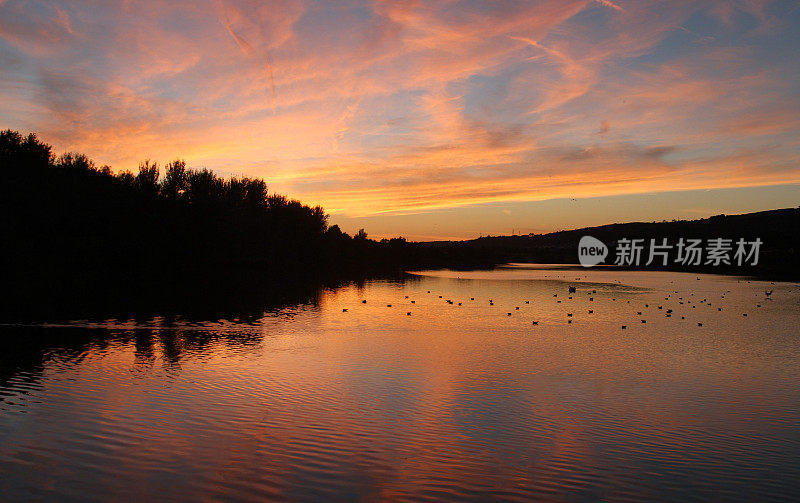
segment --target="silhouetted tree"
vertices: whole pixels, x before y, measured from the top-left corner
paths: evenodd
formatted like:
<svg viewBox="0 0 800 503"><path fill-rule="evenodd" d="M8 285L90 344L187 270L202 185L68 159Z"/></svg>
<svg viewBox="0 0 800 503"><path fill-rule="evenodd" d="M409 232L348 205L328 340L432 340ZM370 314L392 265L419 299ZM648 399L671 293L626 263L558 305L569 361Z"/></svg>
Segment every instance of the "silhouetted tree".
<svg viewBox="0 0 800 503"><path fill-rule="evenodd" d="M136 185L144 192L148 194L155 194L158 190L159 186L158 185L159 171L157 163L147 160L139 164L139 171L135 179Z"/></svg>
<svg viewBox="0 0 800 503"><path fill-rule="evenodd" d="M178 159L166 164L164 180L161 185L161 193L171 199L176 199L184 193L188 185L188 176L185 161Z"/></svg>

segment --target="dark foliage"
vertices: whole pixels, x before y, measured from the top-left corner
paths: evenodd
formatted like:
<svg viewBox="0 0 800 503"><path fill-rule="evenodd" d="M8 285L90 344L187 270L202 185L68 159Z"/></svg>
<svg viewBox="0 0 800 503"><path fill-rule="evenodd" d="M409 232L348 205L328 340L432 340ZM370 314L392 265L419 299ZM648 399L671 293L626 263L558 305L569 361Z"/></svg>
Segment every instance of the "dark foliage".
<svg viewBox="0 0 800 503"><path fill-rule="evenodd" d="M222 178L207 170L189 170L181 159L164 165L163 177L157 163L146 161L140 164L137 175L126 171L115 175L108 166L98 167L83 154L67 153L55 158L50 147L32 135L24 136L9 129L0 133L0 208L3 216L0 227L3 237L2 273L8 283L34 299L53 292L79 296L88 291L105 291L106 284L117 290L163 289L164 285L223 285L229 289L258 288L300 281L315 282L354 277L424 265L417 245L401 239L377 241L369 239L363 229L354 238L327 223L325 211L268 191L264 180L244 177Z"/></svg>

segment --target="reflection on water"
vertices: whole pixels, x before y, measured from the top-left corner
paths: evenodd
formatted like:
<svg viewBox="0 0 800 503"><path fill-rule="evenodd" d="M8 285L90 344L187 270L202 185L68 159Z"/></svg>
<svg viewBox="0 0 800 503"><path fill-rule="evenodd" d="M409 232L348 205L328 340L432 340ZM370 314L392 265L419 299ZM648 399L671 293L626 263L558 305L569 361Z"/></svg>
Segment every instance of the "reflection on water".
<svg viewBox="0 0 800 503"><path fill-rule="evenodd" d="M208 320L170 316L130 320L115 319L3 326L0 353L0 493L3 499L148 499L303 500L354 499L665 500L767 501L800 498L800 286L672 273L532 269L518 266L493 271L424 273L400 282L377 281L325 290L291 304L266 309L264 314Z"/></svg>

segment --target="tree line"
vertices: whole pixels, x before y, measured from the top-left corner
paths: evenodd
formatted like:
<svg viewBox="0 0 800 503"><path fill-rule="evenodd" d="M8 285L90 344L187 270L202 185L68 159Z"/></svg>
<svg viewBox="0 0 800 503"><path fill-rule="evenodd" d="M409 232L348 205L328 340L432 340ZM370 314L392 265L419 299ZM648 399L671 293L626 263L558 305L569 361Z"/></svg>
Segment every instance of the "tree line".
<svg viewBox="0 0 800 503"><path fill-rule="evenodd" d="M296 279L301 276L349 275L434 266L446 262L447 255L401 238L373 240L362 230L353 237L329 222L323 207L305 205L286 196L269 192L267 183L262 178L240 177L223 178L206 169L190 169L180 158L161 166L148 160L141 163L136 174L126 171L114 173L109 166L98 166L84 154L65 153L56 157L51 146L39 140L36 135L7 130L0 132L0 210L4 216L0 227L3 237L3 266L5 277L20 284L48 286L60 280L78 280L81 284L124 280L132 284L242 278Z"/></svg>

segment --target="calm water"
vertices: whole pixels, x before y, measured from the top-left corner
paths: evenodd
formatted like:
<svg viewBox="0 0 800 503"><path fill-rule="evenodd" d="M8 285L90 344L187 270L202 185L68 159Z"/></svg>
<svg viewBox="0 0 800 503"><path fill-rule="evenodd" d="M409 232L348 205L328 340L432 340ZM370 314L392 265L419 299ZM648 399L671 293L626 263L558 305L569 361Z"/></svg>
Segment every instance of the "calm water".
<svg viewBox="0 0 800 503"><path fill-rule="evenodd" d="M207 321L170 317L129 320L80 320L62 324L2 326L4 365L0 375L0 499L119 500L364 500L485 499L579 501L687 500L758 501L800 499L800 285L690 274L536 269L519 266L484 272L436 272L321 291L304 303L267 309L262 315Z"/></svg>

